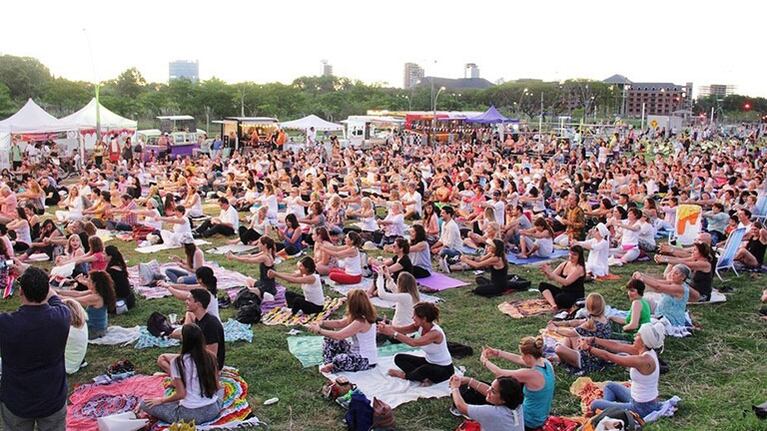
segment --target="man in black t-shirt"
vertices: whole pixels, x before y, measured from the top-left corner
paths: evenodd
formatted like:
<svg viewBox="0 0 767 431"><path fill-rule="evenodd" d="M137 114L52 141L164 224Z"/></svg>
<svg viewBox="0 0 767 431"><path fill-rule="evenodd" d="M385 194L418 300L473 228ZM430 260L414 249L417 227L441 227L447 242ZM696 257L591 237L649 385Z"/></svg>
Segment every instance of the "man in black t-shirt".
<svg viewBox="0 0 767 431"><path fill-rule="evenodd" d="M216 355L219 370L223 368L225 360L225 354L224 331L220 320L206 311L211 299L210 293L204 289L198 288L190 290L190 294L186 299L187 312L184 324L194 323L199 326L205 338L206 348L212 353ZM175 354L163 354L159 356L157 363L159 367L165 372L170 374L170 365L174 359L179 355ZM171 338L181 339L181 331L180 327L171 334Z"/></svg>

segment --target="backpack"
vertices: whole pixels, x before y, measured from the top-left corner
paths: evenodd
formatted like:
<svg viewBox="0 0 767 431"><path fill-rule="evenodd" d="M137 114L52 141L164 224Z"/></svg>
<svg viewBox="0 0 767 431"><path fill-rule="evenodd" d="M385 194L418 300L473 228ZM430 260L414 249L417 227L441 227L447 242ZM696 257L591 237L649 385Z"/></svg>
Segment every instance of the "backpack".
<svg viewBox="0 0 767 431"><path fill-rule="evenodd" d="M531 285L530 281L522 277L514 275L508 279L508 283L507 285L508 289L512 290L523 291L530 289Z"/></svg>
<svg viewBox="0 0 767 431"><path fill-rule="evenodd" d="M365 395L360 392L356 391L352 393L351 400L349 404L349 408L345 416L348 431L369 431L372 426L373 420L373 409L370 404L370 402Z"/></svg>
<svg viewBox="0 0 767 431"><path fill-rule="evenodd" d="M173 328L170 324L166 316L158 312L153 312L149 317L147 324L147 329L150 334L156 337L167 336L173 332Z"/></svg>
<svg viewBox="0 0 767 431"><path fill-rule="evenodd" d="M449 352L451 356L456 359L461 359L473 355L473 348L469 346L461 344L456 342L448 341L447 346Z"/></svg>
<svg viewBox="0 0 767 431"><path fill-rule="evenodd" d="M256 294L252 292L247 288L242 288L237 294L232 304L236 309L238 309L246 305L255 304L259 304L260 306L261 301L260 297Z"/></svg>
<svg viewBox="0 0 767 431"><path fill-rule="evenodd" d="M252 324L259 323L261 319L261 309L260 303L250 303L240 307L237 311L235 318L238 322L245 324Z"/></svg>
<svg viewBox="0 0 767 431"><path fill-rule="evenodd" d="M598 415L592 418L584 425L583 430L586 431L594 431L605 428L599 428L599 425L602 420L607 418L612 419L617 419L623 423L622 431L640 431L645 422L637 414L628 410L617 408L607 408Z"/></svg>

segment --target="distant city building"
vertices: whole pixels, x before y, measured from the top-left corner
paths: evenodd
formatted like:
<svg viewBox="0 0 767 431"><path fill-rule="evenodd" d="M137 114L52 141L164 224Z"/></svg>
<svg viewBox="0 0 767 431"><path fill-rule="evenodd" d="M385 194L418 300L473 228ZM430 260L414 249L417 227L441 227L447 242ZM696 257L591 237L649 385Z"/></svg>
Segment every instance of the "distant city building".
<svg viewBox="0 0 767 431"><path fill-rule="evenodd" d="M464 69L464 78L467 78L476 79L480 78L480 73L479 69L477 65L473 63L466 63Z"/></svg>
<svg viewBox="0 0 767 431"><path fill-rule="evenodd" d="M716 96L718 98L723 98L730 95L734 94L735 90L735 86L731 85L717 84L710 84L712 85L702 86L700 88L699 98L700 97Z"/></svg>
<svg viewBox="0 0 767 431"><path fill-rule="evenodd" d="M424 69L415 63L405 63L404 68L404 72L403 89L410 89L418 85L419 81L423 79L424 75Z"/></svg>
<svg viewBox="0 0 767 431"><path fill-rule="evenodd" d="M606 84L613 85L622 91L621 106L620 112L629 117L638 117L642 115L644 106L644 115L672 115L677 112L692 110L692 95L693 85L690 81L684 85L679 85L671 83L655 82L633 82L621 75L613 75L602 82Z"/></svg>
<svg viewBox="0 0 767 431"><path fill-rule="evenodd" d="M189 79L190 81L195 82L199 81L199 61L176 60L169 63L169 81L181 78Z"/></svg>
<svg viewBox="0 0 767 431"><path fill-rule="evenodd" d="M333 68L331 64L329 64L327 60L322 60L322 76L333 76Z"/></svg>

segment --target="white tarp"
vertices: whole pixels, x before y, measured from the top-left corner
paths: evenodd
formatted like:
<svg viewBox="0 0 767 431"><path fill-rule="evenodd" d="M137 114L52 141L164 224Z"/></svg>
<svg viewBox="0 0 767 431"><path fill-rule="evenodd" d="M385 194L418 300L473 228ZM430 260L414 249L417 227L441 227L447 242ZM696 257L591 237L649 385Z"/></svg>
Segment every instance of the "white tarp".
<svg viewBox="0 0 767 431"><path fill-rule="evenodd" d="M30 98L20 110L7 119L0 121L0 132L16 133L23 132L31 132L58 122L56 118L45 111Z"/></svg>
<svg viewBox="0 0 767 431"><path fill-rule="evenodd" d="M343 126L335 123L329 122L313 114L302 118L290 121L280 123L280 127L284 129L302 130L305 131L314 126L315 131L338 131L343 130Z"/></svg>

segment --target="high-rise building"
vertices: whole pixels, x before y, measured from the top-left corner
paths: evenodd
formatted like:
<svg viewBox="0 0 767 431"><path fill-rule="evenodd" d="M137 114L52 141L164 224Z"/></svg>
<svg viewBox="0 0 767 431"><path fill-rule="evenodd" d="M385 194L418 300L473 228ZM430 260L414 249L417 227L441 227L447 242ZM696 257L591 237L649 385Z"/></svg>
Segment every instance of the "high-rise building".
<svg viewBox="0 0 767 431"><path fill-rule="evenodd" d="M333 76L333 68L331 64L329 64L328 60L322 60L322 76Z"/></svg>
<svg viewBox="0 0 767 431"><path fill-rule="evenodd" d="M734 94L735 88L733 85L715 84L700 87L700 92L699 97L715 96L718 98L723 98L730 95Z"/></svg>
<svg viewBox="0 0 767 431"><path fill-rule="evenodd" d="M464 78L467 78L476 79L480 77L480 73L479 69L477 65L473 63L466 63L464 69Z"/></svg>
<svg viewBox="0 0 767 431"><path fill-rule="evenodd" d="M413 63L405 63L404 68L404 75L403 86L406 90L414 87L418 85L419 81L423 79L424 75L424 69L417 64Z"/></svg>
<svg viewBox="0 0 767 431"><path fill-rule="evenodd" d="M199 63L197 60L193 61L183 60L169 62L169 81L176 79L183 78L188 79L193 82L197 82L199 79Z"/></svg>

